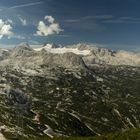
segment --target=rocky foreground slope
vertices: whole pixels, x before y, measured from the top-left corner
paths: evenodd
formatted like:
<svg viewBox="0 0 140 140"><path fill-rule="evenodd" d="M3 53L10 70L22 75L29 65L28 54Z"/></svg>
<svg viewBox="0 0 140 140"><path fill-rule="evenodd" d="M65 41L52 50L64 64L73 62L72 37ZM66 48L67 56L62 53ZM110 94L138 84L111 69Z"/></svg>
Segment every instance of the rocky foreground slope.
<svg viewBox="0 0 140 140"><path fill-rule="evenodd" d="M93 53L93 48L89 49L89 46L81 46L75 49L75 45L68 50L65 49L65 53L58 53L61 48L49 47L46 44L44 48L34 49L27 44L22 44L9 51L5 50L0 51L1 60L0 61L0 136L4 138L38 137L46 135L51 138L57 136L90 136L101 135L105 133L121 130L123 131L132 128L140 128L140 109L139 111L140 103L140 67L129 66L118 63L111 66L110 63L96 63L101 62L104 56L105 58L107 54L98 51ZM111 60L116 58L116 52L112 52L108 51L108 55ZM93 57L98 56L99 61L92 63L88 57Z"/></svg>

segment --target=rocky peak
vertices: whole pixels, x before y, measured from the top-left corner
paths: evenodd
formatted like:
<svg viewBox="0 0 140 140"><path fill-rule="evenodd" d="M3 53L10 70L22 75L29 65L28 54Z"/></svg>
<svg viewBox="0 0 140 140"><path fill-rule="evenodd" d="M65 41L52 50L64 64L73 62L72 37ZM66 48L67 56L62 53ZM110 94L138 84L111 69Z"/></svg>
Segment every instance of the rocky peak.
<svg viewBox="0 0 140 140"><path fill-rule="evenodd" d="M43 48L48 49L55 48L59 48L60 46L54 43L48 44L50 43L45 43L43 46Z"/></svg>
<svg viewBox="0 0 140 140"><path fill-rule="evenodd" d="M23 49L21 50L33 51L33 50L29 45L28 43L22 43L18 45L12 50L20 50Z"/></svg>
<svg viewBox="0 0 140 140"><path fill-rule="evenodd" d="M12 50L11 56L13 57L22 56L29 56L35 51L26 43L22 43L18 45Z"/></svg>
<svg viewBox="0 0 140 140"><path fill-rule="evenodd" d="M81 67L81 68L86 66L85 65L85 64L82 58L82 57L79 56L75 54L70 52L70 53L59 54L47 53L48 52L44 53L43 51L43 64L44 64L50 67L60 66L64 67L73 68L78 67L76 68Z"/></svg>

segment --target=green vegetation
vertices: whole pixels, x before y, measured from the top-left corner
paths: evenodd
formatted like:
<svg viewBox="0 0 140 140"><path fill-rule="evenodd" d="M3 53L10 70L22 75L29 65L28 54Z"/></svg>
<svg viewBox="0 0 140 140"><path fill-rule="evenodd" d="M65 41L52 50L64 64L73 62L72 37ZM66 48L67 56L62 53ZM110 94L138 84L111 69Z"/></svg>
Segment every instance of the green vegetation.
<svg viewBox="0 0 140 140"><path fill-rule="evenodd" d="M104 135L102 136L90 137L67 137L69 138L65 137L55 138L52 140L140 140L140 129L134 129L121 133L122 132L118 132L113 134ZM51 139L47 137L45 138L44 136L43 138L31 139L25 139L28 140L49 140Z"/></svg>

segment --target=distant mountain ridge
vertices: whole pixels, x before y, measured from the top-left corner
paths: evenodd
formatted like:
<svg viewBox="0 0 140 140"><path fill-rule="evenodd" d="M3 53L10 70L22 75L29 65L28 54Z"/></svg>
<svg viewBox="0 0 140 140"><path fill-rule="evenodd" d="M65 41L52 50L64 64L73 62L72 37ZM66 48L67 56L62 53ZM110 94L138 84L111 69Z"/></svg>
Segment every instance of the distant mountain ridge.
<svg viewBox="0 0 140 140"><path fill-rule="evenodd" d="M136 66L140 66L140 53L137 53L125 51L121 50L115 51L109 49L103 48L99 48L93 45L82 44L78 44L76 45L72 45L67 47L74 48L78 48L80 50L89 50L92 52L88 55L83 57L84 62L89 65L95 64L108 65L121 65Z"/></svg>
<svg viewBox="0 0 140 140"><path fill-rule="evenodd" d="M0 60L3 60L10 58L16 59L18 57L22 57L26 58L29 57L35 61L40 61L35 59L36 56L42 63L47 63L47 65L51 66L51 63L54 67L56 65L60 65L66 67L72 67L72 63L74 67L75 67L77 63L77 67L81 64L82 60L85 65L90 66L95 65L95 64L100 66L101 65L121 65L136 66L140 66L140 53L136 53L124 51L120 50L121 51L114 51L109 49L103 48L99 48L93 45L81 44L77 44L66 46L57 45L53 43L51 44L44 44L42 47L38 48L33 48L29 46L30 45L26 43L22 43L18 45L10 51L2 49L0 51ZM45 52L44 55L42 55L42 52ZM75 59L72 58L76 57L75 58ZM19 58L18 62L20 60ZM79 60L79 62L76 61ZM33 60L32 63L34 63Z"/></svg>
<svg viewBox="0 0 140 140"><path fill-rule="evenodd" d="M10 51L8 51L9 53L8 57L5 60L3 56L2 62L1 60L0 63L2 65L7 65L30 68L33 69L39 67L43 65L49 68L51 68L59 66L72 69L79 68L84 68L85 66L85 64L81 56L75 54L71 52L63 53L51 53L47 51L47 49L49 50L52 48L59 48L55 45L56 46L52 46L55 44L48 44L40 49L34 49L27 44L25 42L24 44L22 43L14 48Z"/></svg>

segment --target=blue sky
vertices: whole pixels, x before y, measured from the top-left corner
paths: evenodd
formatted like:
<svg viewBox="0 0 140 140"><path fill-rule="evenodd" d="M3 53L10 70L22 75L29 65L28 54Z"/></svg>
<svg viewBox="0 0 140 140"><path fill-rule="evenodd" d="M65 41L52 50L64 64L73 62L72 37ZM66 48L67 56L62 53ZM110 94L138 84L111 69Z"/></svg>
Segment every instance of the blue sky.
<svg viewBox="0 0 140 140"><path fill-rule="evenodd" d="M140 51L140 14L140 0L0 0L0 44L17 44L21 42L27 42L31 44L42 44L46 42L51 42L63 44L84 43L94 43L113 49L123 49L127 50Z"/></svg>

